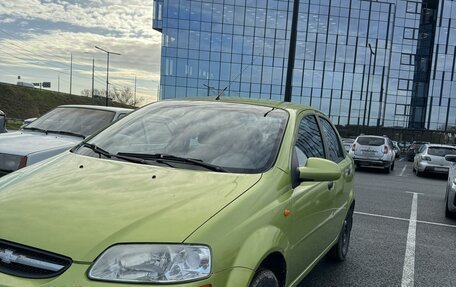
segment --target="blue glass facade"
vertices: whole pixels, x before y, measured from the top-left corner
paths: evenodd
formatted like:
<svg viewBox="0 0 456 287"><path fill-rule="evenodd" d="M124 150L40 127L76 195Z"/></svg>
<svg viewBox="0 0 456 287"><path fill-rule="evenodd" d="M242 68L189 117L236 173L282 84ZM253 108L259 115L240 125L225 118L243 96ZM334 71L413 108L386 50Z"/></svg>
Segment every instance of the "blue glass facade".
<svg viewBox="0 0 456 287"><path fill-rule="evenodd" d="M436 129L444 130L456 127L456 87L454 80L456 57L456 4L450 0L412 0L379 1L345 0L155 0L153 27L163 33L161 77L161 99L197 96L218 95L292 101L313 106L328 114L336 124L345 125L388 126Z"/></svg>

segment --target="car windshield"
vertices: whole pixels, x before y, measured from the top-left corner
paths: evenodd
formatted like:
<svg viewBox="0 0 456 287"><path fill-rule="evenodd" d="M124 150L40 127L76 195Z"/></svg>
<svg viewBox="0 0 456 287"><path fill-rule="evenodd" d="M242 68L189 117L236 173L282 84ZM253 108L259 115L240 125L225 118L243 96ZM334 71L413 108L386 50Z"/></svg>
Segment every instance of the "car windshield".
<svg viewBox="0 0 456 287"><path fill-rule="evenodd" d="M52 132L73 133L71 134L80 135L86 137L107 126L113 119L116 113L109 111L88 108L68 107L60 107L53 110L39 118L25 127L25 129L35 129Z"/></svg>
<svg viewBox="0 0 456 287"><path fill-rule="evenodd" d="M360 137L357 139L357 143L361 145L374 146L380 146L384 144L385 144L385 140L383 138L375 137L369 137L365 136L367 137Z"/></svg>
<svg viewBox="0 0 456 287"><path fill-rule="evenodd" d="M448 154L455 155L456 153L456 149L445 147L429 147L427 153L428 154L434 156L444 157L446 155L450 155Z"/></svg>
<svg viewBox="0 0 456 287"><path fill-rule="evenodd" d="M181 168L195 168L194 165L173 162L177 158L195 160L221 168L226 171L244 173L253 173L262 172L270 168L275 161L288 118L288 113L280 109L243 104L196 102L160 102L149 106L140 110L124 120L115 124L88 142L113 155L124 155L146 159L152 159L158 155L163 155L159 159L168 158L168 165ZM76 152L80 154L89 155L97 157L102 157L88 147L81 146Z"/></svg>

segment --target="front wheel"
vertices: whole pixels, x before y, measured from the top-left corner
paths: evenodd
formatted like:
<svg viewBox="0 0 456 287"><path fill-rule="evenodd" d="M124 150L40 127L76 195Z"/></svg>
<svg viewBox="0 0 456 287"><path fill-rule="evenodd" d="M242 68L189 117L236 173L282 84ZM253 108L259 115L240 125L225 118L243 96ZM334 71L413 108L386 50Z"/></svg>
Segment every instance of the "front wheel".
<svg viewBox="0 0 456 287"><path fill-rule="evenodd" d="M259 269L261 270L257 271L250 285L250 287L279 287L279 284L277 279L274 273L271 271L267 269Z"/></svg>
<svg viewBox="0 0 456 287"><path fill-rule="evenodd" d="M352 226L353 220L353 211L351 208L345 219L343 223L342 229L339 235L338 241L337 241L336 245L333 246L329 252L329 254L330 258L336 261L340 262L345 261L348 251L350 240Z"/></svg>

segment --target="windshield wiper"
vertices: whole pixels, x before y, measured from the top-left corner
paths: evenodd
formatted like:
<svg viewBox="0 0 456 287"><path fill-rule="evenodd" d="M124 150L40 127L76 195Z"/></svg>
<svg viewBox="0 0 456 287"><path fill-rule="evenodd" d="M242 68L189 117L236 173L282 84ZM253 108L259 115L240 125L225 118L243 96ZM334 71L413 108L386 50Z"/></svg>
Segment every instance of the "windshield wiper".
<svg viewBox="0 0 456 287"><path fill-rule="evenodd" d="M48 131L44 129L33 127L26 127L22 128L25 129L29 130L42 132L46 134L47 136L48 132Z"/></svg>
<svg viewBox="0 0 456 287"><path fill-rule="evenodd" d="M112 154L109 152L101 148L94 144L86 143L88 142L85 142L81 143L81 146L86 147L90 149L101 156L102 155L108 158L115 158L120 159L134 163L147 164L147 161L143 159L139 158L124 156Z"/></svg>
<svg viewBox="0 0 456 287"><path fill-rule="evenodd" d="M123 153L119 152L118 155L120 156L124 156L141 158L147 160L164 161L170 161L181 162L190 164L206 168L206 169L218 172L229 172L228 170L222 167L205 162L201 160L197 159L188 158L165 154L152 154L130 153Z"/></svg>
<svg viewBox="0 0 456 287"><path fill-rule="evenodd" d="M45 132L50 133L55 133L59 134L68 135L74 136L81 137L84 139L87 137L81 134L76 133L68 131L60 131L48 130Z"/></svg>

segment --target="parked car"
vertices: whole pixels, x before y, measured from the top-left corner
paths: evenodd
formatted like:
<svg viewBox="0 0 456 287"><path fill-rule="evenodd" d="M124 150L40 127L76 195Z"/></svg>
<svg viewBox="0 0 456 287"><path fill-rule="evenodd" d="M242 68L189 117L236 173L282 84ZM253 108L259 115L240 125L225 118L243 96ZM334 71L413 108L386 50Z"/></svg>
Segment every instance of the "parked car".
<svg viewBox="0 0 456 287"><path fill-rule="evenodd" d="M394 170L395 164L395 154L392 141L387 137L383 136L367 135L362 135L357 138L353 144L351 149L350 154L353 158L357 168L364 166L372 167L383 168L386 173L390 173L390 171Z"/></svg>
<svg viewBox="0 0 456 287"><path fill-rule="evenodd" d="M446 155L456 155L456 148L449 145L426 144L421 146L416 155L414 159L413 170L416 174L418 176L422 175L426 173L441 173L448 174L449 168L451 166L451 162L447 161L445 158Z"/></svg>
<svg viewBox="0 0 456 287"><path fill-rule="evenodd" d="M327 116L311 108L293 104L235 99L218 100L195 100L163 101L146 106L63 154L3 177L0 181L0 254L5 254L0 270L0 282L8 282L8 286L34 286L50 280L59 286L126 286L131 283L173 286L252 286L295 286L327 253L340 262L347 257L355 201L353 160L344 152L338 133Z"/></svg>
<svg viewBox="0 0 456 287"><path fill-rule="evenodd" d="M446 155L445 158L447 162L451 162L452 163L449 169L448 183L447 186L445 199L446 203L445 213L446 217L452 218L456 218L456 155Z"/></svg>
<svg viewBox="0 0 456 287"><path fill-rule="evenodd" d="M4 112L0 110L0 134L3 133L7 132L6 127L6 116Z"/></svg>
<svg viewBox="0 0 456 287"><path fill-rule="evenodd" d="M355 139L348 138L344 138L343 137L342 142L347 153L349 153L349 152L351 148L353 143L354 143Z"/></svg>
<svg viewBox="0 0 456 287"><path fill-rule="evenodd" d="M0 135L0 176L4 175L53 156L71 148L88 136L101 129L132 111L130 109L84 105L62 105L44 115L17 132L12 132Z"/></svg>
<svg viewBox="0 0 456 287"><path fill-rule="evenodd" d="M34 117L34 118L30 118L23 120L23 122L20 128L22 129L23 128L27 126L38 118Z"/></svg>
<svg viewBox="0 0 456 287"><path fill-rule="evenodd" d="M399 146L397 141L392 141L393 145L393 147L395 154L396 158L399 158L401 154L401 148Z"/></svg>
<svg viewBox="0 0 456 287"><path fill-rule="evenodd" d="M415 156L417 152L420 148L422 145L426 144L430 144L430 142L420 141L413 141L411 145L409 147L407 151L406 157L408 161L414 161Z"/></svg>

